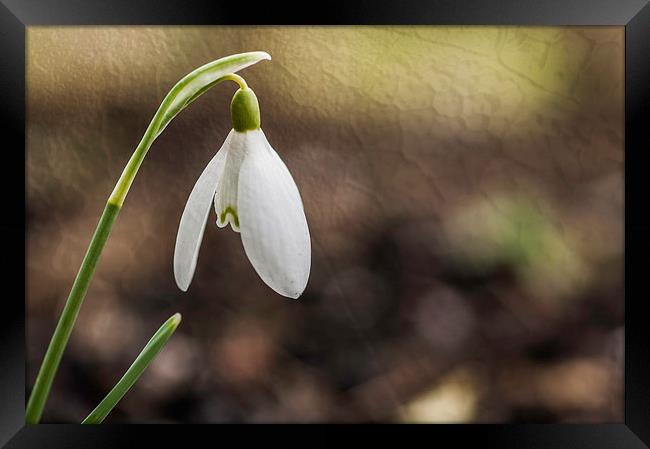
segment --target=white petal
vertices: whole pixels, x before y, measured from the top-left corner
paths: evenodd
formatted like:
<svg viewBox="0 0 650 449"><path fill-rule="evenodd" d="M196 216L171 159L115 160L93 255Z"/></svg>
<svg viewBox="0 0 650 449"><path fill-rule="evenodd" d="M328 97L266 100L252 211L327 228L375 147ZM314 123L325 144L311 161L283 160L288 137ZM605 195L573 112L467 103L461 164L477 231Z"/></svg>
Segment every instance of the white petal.
<svg viewBox="0 0 650 449"><path fill-rule="evenodd" d="M286 166L269 144L261 130L247 132L250 138L239 176L238 206L242 240L245 251L255 270L265 283L279 294L296 299L305 289L309 276L311 261L311 248L309 232L299 192L295 183Z"/></svg>
<svg viewBox="0 0 650 449"><path fill-rule="evenodd" d="M233 131L231 131L221 148L207 165L197 181L188 199L180 221L175 247L174 258L174 274L177 285L181 290L186 291L191 283L197 262L200 246L214 195L220 178L223 172L230 142Z"/></svg>
<svg viewBox="0 0 650 449"><path fill-rule="evenodd" d="M217 226L224 227L229 223L234 231L240 232L238 221L238 185L240 168L246 153L247 144L250 139L250 133L242 133L233 131L228 151L228 155L225 162L224 174L219 181L214 198L214 204L217 217Z"/></svg>

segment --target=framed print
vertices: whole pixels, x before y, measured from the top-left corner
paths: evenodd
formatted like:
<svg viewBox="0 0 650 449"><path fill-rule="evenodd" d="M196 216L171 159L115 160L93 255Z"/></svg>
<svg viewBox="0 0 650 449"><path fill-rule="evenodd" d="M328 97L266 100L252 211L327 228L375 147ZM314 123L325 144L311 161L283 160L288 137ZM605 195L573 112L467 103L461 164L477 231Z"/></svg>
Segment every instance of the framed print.
<svg viewBox="0 0 650 449"><path fill-rule="evenodd" d="M8 447L185 447L192 437L207 440L333 442L351 432L378 443L404 444L410 437L502 448L644 448L650 440L650 359L646 321L649 215L646 203L650 7L644 1L586 2L437 2L315 4L305 11L285 5L240 5L165 1L153 8L144 2L66 2L5 0L0 8L3 59L4 186L5 294L0 442ZM270 426L196 426L187 424L282 424Z"/></svg>

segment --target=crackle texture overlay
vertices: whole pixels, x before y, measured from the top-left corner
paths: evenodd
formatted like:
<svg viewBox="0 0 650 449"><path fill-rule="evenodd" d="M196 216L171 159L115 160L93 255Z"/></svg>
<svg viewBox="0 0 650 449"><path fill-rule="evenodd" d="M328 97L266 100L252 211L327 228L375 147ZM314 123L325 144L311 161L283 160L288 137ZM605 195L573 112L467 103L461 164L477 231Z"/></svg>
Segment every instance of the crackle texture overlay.
<svg viewBox="0 0 650 449"><path fill-rule="evenodd" d="M28 385L32 384L57 319L107 197L164 95L177 80L199 65L228 54L265 50L274 58L240 72L259 97L264 133L292 172L302 196L312 237L313 261L309 285L299 301L284 300L263 284L245 257L239 235L216 226L214 213L209 219L194 280L187 294L176 289L171 268L177 225L192 185L231 129L228 108L235 84L218 85L177 117L154 144L137 177L100 262L67 349L44 416L44 422L79 422L115 383L162 321L179 311L184 319L170 343L107 420L111 422L608 422L623 421L623 84L624 28L590 27L29 27L27 34L27 313Z"/></svg>

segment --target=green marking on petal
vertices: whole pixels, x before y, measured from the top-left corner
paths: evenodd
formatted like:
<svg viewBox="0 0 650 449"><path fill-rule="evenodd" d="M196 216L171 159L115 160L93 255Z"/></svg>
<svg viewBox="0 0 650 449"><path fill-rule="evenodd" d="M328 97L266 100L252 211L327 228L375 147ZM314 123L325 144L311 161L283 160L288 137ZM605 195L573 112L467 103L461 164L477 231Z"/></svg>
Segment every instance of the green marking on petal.
<svg viewBox="0 0 650 449"><path fill-rule="evenodd" d="M236 228L240 228L238 216L236 210L231 206L227 206L220 214L220 220L222 223L226 223L226 219L229 214L233 217L233 222Z"/></svg>

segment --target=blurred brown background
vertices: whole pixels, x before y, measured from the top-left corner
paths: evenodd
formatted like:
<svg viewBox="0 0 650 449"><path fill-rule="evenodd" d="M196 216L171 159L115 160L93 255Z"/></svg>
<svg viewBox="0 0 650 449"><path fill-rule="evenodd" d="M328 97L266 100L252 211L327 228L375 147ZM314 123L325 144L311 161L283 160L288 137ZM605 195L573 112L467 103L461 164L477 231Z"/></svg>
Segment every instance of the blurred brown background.
<svg viewBox="0 0 650 449"><path fill-rule="evenodd" d="M162 353L111 415L108 422L284 422L288 421L491 422L622 422L623 393L623 28L425 27L32 27L28 28L27 196L28 200L27 311L28 384L32 384L60 312L104 204L123 167L169 87L195 67L228 54L265 49L273 58L241 72L260 99L263 130L292 172L301 191L312 236L313 264L308 288L298 301L284 300L261 282L246 258L238 235L208 223L193 284L185 295L176 288L171 270L177 224L192 186L230 129L228 105L236 86L220 84L178 116L154 144L134 184L106 248L74 330L44 415L44 422L79 422L117 381L159 325L175 311L183 313L183 322Z"/></svg>

